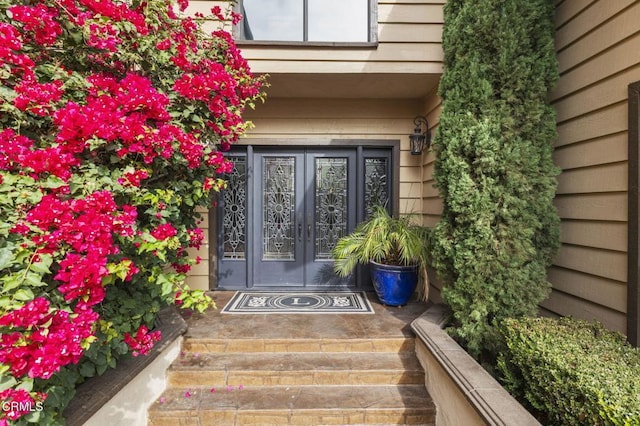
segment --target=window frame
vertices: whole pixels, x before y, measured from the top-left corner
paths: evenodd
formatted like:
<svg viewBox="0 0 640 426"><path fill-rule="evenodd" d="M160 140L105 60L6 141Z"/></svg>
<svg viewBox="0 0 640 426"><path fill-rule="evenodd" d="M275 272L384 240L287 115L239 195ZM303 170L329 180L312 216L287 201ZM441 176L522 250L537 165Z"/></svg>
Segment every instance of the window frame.
<svg viewBox="0 0 640 426"><path fill-rule="evenodd" d="M628 84L628 238L627 291L627 339L632 346L640 347L640 81Z"/></svg>
<svg viewBox="0 0 640 426"><path fill-rule="evenodd" d="M249 40L243 38L244 32L244 19L234 26L232 33L237 45L274 46L325 47L355 47L370 48L378 46L378 0L368 0L368 41L339 42L333 41L307 41L308 35L308 0L301 0L304 2L303 11L303 40L295 41L267 40ZM235 12L244 16L243 9L243 0L238 0L234 7Z"/></svg>

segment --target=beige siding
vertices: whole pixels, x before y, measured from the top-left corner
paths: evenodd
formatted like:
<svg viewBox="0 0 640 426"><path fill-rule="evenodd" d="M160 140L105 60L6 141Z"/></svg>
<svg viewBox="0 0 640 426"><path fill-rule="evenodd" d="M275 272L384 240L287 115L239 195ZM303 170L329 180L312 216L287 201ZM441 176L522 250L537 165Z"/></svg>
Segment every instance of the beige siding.
<svg viewBox="0 0 640 426"><path fill-rule="evenodd" d="M434 227L440 218L442 211L442 201L433 179L435 155L434 147L438 142L437 132L441 110L441 99L436 95L437 88L435 88L428 98L424 106L424 114L427 118L431 127L432 137L432 147L422 155L422 175L423 225L429 227Z"/></svg>
<svg viewBox="0 0 640 426"><path fill-rule="evenodd" d="M203 232L205 238L199 250L192 248L188 250L190 257L195 258L200 257L202 262L192 267L188 275L186 283L191 289L205 290L209 290L209 265L210 261L209 254L209 241L210 237L209 233L210 229L208 216L208 212L203 209L199 209L202 219L199 225Z"/></svg>
<svg viewBox="0 0 640 426"><path fill-rule="evenodd" d="M378 21L377 31L378 45L374 47L342 47L336 48L292 46L280 46L274 47L245 44L241 45L243 55L249 60L253 71L259 73L369 73L436 74L441 73L443 55L441 45L444 0L415 0L411 1L399 0L379 0L377 9Z"/></svg>
<svg viewBox="0 0 640 426"><path fill-rule="evenodd" d="M274 98L256 110L248 112L245 116L255 124L255 128L248 133L246 143L287 143L287 139L298 145L312 145L333 139L396 140L400 141L400 171L399 175L400 207L402 213L419 212L421 208L422 176L420 157L410 155L408 137L413 128L413 118L420 113L420 100L408 100L370 99L366 100Z"/></svg>
<svg viewBox="0 0 640 426"><path fill-rule="evenodd" d="M420 157L410 155L408 136L413 128L413 118L420 113L420 100L402 100L377 99L359 100L335 99L299 99L281 98L270 100L256 111L249 112L246 116L255 124L255 129L251 130L247 136L246 143L281 143L277 141L295 140L296 145L313 145L323 141L334 139L385 140L400 141L400 163L399 182L400 212L405 213L417 213L421 211L422 175Z"/></svg>
<svg viewBox="0 0 640 426"><path fill-rule="evenodd" d="M437 95L437 87L435 87L428 97L423 106L423 114L428 118L432 133L432 146L429 150L424 152L421 158L422 170L421 180L422 184L422 224L427 227L431 228L435 226L441 217L443 206L443 201L433 179L435 155L434 147L438 142L437 132L441 110L441 100ZM438 279L433 270L429 271L430 283L429 299L437 303L442 302L441 293L442 284Z"/></svg>
<svg viewBox="0 0 640 426"><path fill-rule="evenodd" d="M640 2L633 0L566 0L558 2L556 14L556 43L561 76L553 95L553 102L557 112L558 136L554 158L562 172L558 179L557 208L562 220L561 231L562 246L549 273L554 292L542 305L545 313L600 320L608 327L624 332L626 328L627 230L627 85L640 79L640 26Z"/></svg>
<svg viewBox="0 0 640 426"><path fill-rule="evenodd" d="M300 146L321 144L333 139L383 140L400 141L399 204L402 213L419 212L422 207L422 178L421 157L409 155L408 134L413 130L413 118L421 113L422 101L401 99L394 100L386 99L374 100L272 98L255 111L248 111L244 117L253 122L255 126L240 143L257 145L264 144L293 144ZM209 289L209 269L215 263L215 259L194 267L188 282L193 288ZM204 246L198 254L204 259L208 257L208 249Z"/></svg>

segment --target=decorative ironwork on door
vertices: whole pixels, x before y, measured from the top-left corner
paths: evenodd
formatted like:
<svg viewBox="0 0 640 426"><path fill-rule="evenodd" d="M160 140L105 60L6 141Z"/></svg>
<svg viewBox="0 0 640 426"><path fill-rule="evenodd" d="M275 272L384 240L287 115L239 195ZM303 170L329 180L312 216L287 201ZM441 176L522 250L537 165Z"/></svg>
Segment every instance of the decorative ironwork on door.
<svg viewBox="0 0 640 426"><path fill-rule="evenodd" d="M332 251L339 238L347 234L347 213L348 203L347 180L347 158L315 158L315 259L332 259Z"/></svg>
<svg viewBox="0 0 640 426"><path fill-rule="evenodd" d="M364 273L344 280L336 278L332 266L332 251L339 239L353 230L357 224L369 217L375 205L386 205L390 208L392 151L387 148L363 148L354 146L334 148L289 148L278 150L274 147L247 148L247 152L235 152L226 157L234 163L234 170L227 178L229 186L220 194L220 207L217 213L218 244L216 273L218 288L229 289L276 287L336 288L341 287L366 286Z"/></svg>
<svg viewBox="0 0 640 426"><path fill-rule="evenodd" d="M364 196L365 218L369 218L373 213L375 206L386 206L389 201L388 178L388 162L387 158L365 158L365 191Z"/></svg>
<svg viewBox="0 0 640 426"><path fill-rule="evenodd" d="M296 201L294 187L295 177L295 157L264 157L263 170L264 187L263 200L263 258L271 260L293 260L295 256L295 205Z"/></svg>
<svg viewBox="0 0 640 426"><path fill-rule="evenodd" d="M223 193L223 204L224 208L222 222L223 258L228 259L245 259L246 253L246 201L247 170L246 157L240 156L230 156L229 159L234 165L234 169L227 180L228 183L227 188Z"/></svg>

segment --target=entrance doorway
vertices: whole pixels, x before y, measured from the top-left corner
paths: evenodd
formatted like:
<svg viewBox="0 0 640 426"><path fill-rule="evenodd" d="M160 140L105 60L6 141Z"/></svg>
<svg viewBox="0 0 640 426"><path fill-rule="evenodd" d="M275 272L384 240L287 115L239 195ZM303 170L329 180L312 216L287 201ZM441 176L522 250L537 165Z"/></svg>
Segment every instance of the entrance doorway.
<svg viewBox="0 0 640 426"><path fill-rule="evenodd" d="M218 289L263 289L288 288L326 289L366 287L366 283L356 275L346 279L339 278L333 272L332 250L339 238L353 231L357 223L365 219L375 205L382 204L390 208L392 174L391 161L392 150L388 148L367 148L360 146L346 148L296 149L247 147L247 152L234 152L227 156L235 166L227 189L223 191L218 208L218 262L217 267Z"/></svg>

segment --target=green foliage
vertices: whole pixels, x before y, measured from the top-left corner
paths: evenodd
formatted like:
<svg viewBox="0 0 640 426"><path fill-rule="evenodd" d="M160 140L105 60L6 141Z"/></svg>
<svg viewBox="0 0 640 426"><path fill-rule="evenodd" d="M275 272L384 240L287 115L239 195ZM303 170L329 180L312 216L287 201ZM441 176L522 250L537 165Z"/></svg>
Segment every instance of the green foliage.
<svg viewBox="0 0 640 426"><path fill-rule="evenodd" d="M443 108L435 144L437 152L434 177L444 203L442 219L433 230L431 253L434 267L444 283L443 297L452 309L456 325L450 332L475 356L497 353L499 343L494 325L503 318L534 314L538 303L547 296L549 285L546 278L546 269L559 245L559 220L552 203L556 188L557 169L552 162L552 140L555 136L555 113L547 101L548 92L558 77L553 40L553 2L546 0L486 0L480 1L454 0L446 3L444 32L445 70L439 88Z"/></svg>
<svg viewBox="0 0 640 426"><path fill-rule="evenodd" d="M345 277L349 275L358 264L367 264L372 261L383 264L401 266L417 265L423 273L424 287L428 285L425 270L428 257L427 245L428 229L411 222L411 216L404 216L398 219L391 217L384 207L377 206L369 219L361 224L350 234L339 239L333 251L333 256L335 260L334 269L339 276ZM426 287L419 292L426 295Z"/></svg>
<svg viewBox="0 0 640 426"><path fill-rule="evenodd" d="M192 256L205 241L201 213L213 204L233 165L222 155L252 124L241 119L245 109L264 97L261 77L255 77L228 32L228 19L212 9L213 16L188 18L176 10L187 6L187 0L15 1L0 0L0 36L3 40L0 58L0 401L44 402L43 411L2 409L0 424L63 424L62 411L73 396L76 384L115 367L122 356L146 354L161 335L153 326L159 309L172 304L202 312L215 304L203 291L192 291L185 282L187 271L201 260ZM230 1L225 15L237 20Z"/></svg>
<svg viewBox="0 0 640 426"><path fill-rule="evenodd" d="M602 325L566 318L557 320L546 318L526 318L518 320L506 320L500 329L508 348L499 358L498 369L505 387L517 398L535 412L543 423L549 425L640 425L640 349L629 346L622 335L604 329Z"/></svg>

